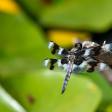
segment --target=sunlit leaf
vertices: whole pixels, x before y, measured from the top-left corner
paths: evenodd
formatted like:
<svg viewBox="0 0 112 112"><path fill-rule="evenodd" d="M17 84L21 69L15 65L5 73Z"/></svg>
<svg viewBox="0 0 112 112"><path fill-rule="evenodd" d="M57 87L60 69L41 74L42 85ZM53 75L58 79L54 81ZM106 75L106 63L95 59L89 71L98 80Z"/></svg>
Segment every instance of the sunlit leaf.
<svg viewBox="0 0 112 112"><path fill-rule="evenodd" d="M35 111L42 112L43 111L50 112L48 111L57 112L66 112L70 111L72 112L76 111L79 112L93 112L97 107L100 101L101 97L101 93L98 87L90 80L89 79L78 76L72 76L70 81L69 82L66 92L62 95L61 94L61 88L64 77L63 77L62 73L58 72L53 72L47 71L41 70L43 71L39 71L36 73L25 75L16 75L18 76L8 78L2 81L2 83L6 89L7 90L20 102L22 103L26 109L32 112Z"/></svg>

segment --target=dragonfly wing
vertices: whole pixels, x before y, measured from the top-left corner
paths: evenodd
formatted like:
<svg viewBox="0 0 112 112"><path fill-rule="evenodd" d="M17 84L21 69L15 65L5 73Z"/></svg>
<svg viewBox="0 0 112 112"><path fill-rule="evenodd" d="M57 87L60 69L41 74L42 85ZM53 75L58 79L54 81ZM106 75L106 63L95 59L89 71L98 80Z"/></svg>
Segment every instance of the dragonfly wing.
<svg viewBox="0 0 112 112"><path fill-rule="evenodd" d="M68 50L59 46L59 45L51 41L50 43L49 41L48 48L50 49L52 54L55 55L53 54L63 55L67 55L68 54Z"/></svg>
<svg viewBox="0 0 112 112"><path fill-rule="evenodd" d="M44 65L47 67L48 66L50 70L53 70L55 66L56 62L57 64L58 59L45 59L44 61Z"/></svg>

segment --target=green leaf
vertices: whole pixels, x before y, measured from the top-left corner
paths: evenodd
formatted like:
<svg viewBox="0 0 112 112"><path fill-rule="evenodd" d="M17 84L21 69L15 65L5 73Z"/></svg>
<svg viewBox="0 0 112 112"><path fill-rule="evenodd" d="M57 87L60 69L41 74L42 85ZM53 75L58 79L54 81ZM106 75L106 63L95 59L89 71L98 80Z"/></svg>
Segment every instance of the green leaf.
<svg viewBox="0 0 112 112"><path fill-rule="evenodd" d="M44 26L49 27L58 27L74 29L87 30L93 31L93 30L97 31L98 30L100 31L105 30L109 28L111 23L112 23L112 16L111 12L112 8L112 1L110 0L68 0L70 1L64 0L63 2L57 5L49 6L41 12L40 16L40 20Z"/></svg>
<svg viewBox="0 0 112 112"><path fill-rule="evenodd" d="M23 72L27 72L36 70L37 68L41 68L42 64L43 61L47 54L49 56L50 53L48 52L47 45L44 39L44 35L40 27L29 20L22 14L16 15L0 14L0 75L4 75L3 76L11 74L17 74Z"/></svg>
<svg viewBox="0 0 112 112"><path fill-rule="evenodd" d="M102 92L103 94L103 98L104 102L108 102L112 101L112 88L110 84L108 82L104 77L105 76L101 76L103 75L97 72L92 72L94 73L89 74L91 73L86 73L86 75L85 76L90 78L93 82L95 82ZM108 94L107 95L107 93L108 93Z"/></svg>
<svg viewBox="0 0 112 112"><path fill-rule="evenodd" d="M9 91L11 95L15 97L28 111L33 112L37 111L40 112L51 112L49 111L56 112L68 112L68 111L72 112L76 111L77 112L91 112L95 111L101 99L101 93L98 87L90 80L81 76L72 76L67 87L67 88L66 92L62 95L61 94L61 88L63 81L64 78L62 74L64 73L57 72L53 72L45 70L41 70L43 71L38 71L38 72L25 75L17 75L9 78L5 78L2 82L3 86L5 87L7 91Z"/></svg>

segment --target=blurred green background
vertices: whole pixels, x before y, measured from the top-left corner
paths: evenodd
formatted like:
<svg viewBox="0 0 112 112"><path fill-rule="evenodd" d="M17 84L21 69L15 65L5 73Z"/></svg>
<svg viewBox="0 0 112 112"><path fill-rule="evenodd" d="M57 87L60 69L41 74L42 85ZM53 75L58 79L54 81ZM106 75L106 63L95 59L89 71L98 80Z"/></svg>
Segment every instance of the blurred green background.
<svg viewBox="0 0 112 112"><path fill-rule="evenodd" d="M96 72L90 74L85 72L77 75L72 75L69 84L65 93L61 96L61 88L65 74L66 73L62 70L51 71L43 66L43 62L44 58L49 57L53 57L47 47L47 43L51 40L54 41L60 45L68 48L72 46L72 42L78 39L82 40L91 40L91 32L104 32L111 28L112 20L112 0L0 0L0 112L112 112L112 88L110 84L100 73ZM102 38L100 36L99 40Z"/></svg>

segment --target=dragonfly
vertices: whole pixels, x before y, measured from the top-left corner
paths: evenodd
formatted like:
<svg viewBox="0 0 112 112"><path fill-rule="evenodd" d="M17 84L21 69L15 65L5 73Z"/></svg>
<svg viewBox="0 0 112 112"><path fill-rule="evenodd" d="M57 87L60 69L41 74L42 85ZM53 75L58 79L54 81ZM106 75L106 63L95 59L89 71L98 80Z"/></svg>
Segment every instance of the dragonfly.
<svg viewBox="0 0 112 112"><path fill-rule="evenodd" d="M61 93L63 94L65 92L67 85L72 73L78 74L77 73L85 71L90 72L92 72L98 69L100 70L98 71L102 71L107 68L107 67L112 68L112 43L107 44L105 40L102 44L101 46L100 44L90 41L79 42L75 43L71 49L66 49L62 47L59 46L59 45L52 41L50 41L48 45L48 47L53 55L59 55L60 57L59 59L47 58L44 60L44 64L47 68L48 66L50 70L54 70L56 64L59 66L57 67L63 68L66 72L65 78L63 84Z"/></svg>

